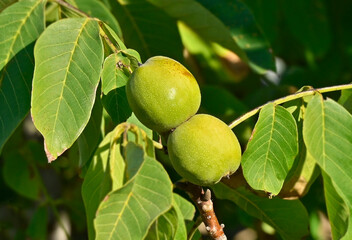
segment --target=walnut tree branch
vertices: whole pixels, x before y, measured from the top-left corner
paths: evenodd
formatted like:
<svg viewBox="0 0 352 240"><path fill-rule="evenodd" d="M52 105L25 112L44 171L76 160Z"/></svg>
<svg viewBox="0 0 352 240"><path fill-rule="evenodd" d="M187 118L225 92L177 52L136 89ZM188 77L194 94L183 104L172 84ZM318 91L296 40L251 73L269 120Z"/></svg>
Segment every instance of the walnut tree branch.
<svg viewBox="0 0 352 240"><path fill-rule="evenodd" d="M189 182L179 182L175 184L179 188L187 192L188 194L195 203L198 210L206 227L206 228L213 240L226 240L227 238L223 230L224 226L223 224L220 225L214 211L213 204L211 197L211 192L208 188L206 191L200 186L193 184Z"/></svg>

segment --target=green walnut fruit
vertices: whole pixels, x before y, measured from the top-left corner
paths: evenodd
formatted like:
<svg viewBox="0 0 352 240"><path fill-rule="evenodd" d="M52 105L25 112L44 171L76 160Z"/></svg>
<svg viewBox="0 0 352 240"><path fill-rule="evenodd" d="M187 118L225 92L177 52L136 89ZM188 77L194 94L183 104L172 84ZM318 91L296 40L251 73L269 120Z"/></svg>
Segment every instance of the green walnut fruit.
<svg viewBox="0 0 352 240"><path fill-rule="evenodd" d="M168 137L168 150L170 159L175 170L184 178L192 183L205 186L215 184L224 176L231 174L237 170L240 164L241 156L241 149L237 138L230 128L222 121L212 116L204 114L199 114L194 116L176 128Z"/></svg>
<svg viewBox="0 0 352 240"><path fill-rule="evenodd" d="M134 71L131 77L127 83L126 89L127 99L132 110L140 121L149 128L162 134L167 132L181 124L195 114L199 109L201 98L200 90L197 81L189 71L180 63L168 57L157 56L149 59Z"/></svg>

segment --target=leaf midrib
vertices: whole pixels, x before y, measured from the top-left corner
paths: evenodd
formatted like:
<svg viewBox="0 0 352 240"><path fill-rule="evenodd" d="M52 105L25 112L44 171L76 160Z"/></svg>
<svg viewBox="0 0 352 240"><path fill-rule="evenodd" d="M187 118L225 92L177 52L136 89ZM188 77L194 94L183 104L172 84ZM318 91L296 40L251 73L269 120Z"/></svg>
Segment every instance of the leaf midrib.
<svg viewBox="0 0 352 240"><path fill-rule="evenodd" d="M56 129L56 123L58 118L58 114L61 104L63 96L63 94L66 84L68 74L72 61L73 56L78 45L78 41L81 35L86 24L87 24L89 20L90 19L86 18L84 23L83 23L81 28L79 32L75 41L74 42L74 46L71 52L71 53L67 68L66 69L65 76L62 85L62 87L58 103L57 112L56 110L55 118L53 126L54 127L53 130L51 142L55 141L54 140ZM55 155L58 153L54 153Z"/></svg>
<svg viewBox="0 0 352 240"><path fill-rule="evenodd" d="M264 164L264 170L263 172L264 178L265 180L266 171L266 167L268 159L268 158L270 147L272 140L274 126L276 113L275 109L275 105L273 105L273 117L271 127L270 136L269 138L268 145L265 158L266 158L266 160ZM264 179L263 185L264 185L263 187L266 192L266 182ZM268 179L270 179L269 177Z"/></svg>

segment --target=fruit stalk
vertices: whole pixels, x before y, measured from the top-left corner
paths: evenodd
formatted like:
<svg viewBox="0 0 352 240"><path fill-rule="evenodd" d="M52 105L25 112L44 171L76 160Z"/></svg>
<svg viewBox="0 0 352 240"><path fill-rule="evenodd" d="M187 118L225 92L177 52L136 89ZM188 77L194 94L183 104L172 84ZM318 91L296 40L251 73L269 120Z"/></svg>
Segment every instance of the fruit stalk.
<svg viewBox="0 0 352 240"><path fill-rule="evenodd" d="M200 186L193 184L189 182L179 182L175 184L179 188L187 192L188 194L195 203L198 210L206 227L206 228L213 240L228 240L223 230L224 226L223 224L220 225L217 218L213 207L213 203L211 199L211 192L208 188L206 191Z"/></svg>

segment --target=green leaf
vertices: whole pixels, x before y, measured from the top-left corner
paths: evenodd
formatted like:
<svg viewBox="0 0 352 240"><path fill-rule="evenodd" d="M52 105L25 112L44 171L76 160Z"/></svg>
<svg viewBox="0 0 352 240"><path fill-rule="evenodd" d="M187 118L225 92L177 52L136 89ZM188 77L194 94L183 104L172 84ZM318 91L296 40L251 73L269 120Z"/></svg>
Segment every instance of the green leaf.
<svg viewBox="0 0 352 240"><path fill-rule="evenodd" d="M174 199L175 205L176 203L179 208L179 209L182 214L183 218L187 220L191 220L194 218L195 212L195 208L193 204L184 198L179 195L175 193L174 194Z"/></svg>
<svg viewBox="0 0 352 240"><path fill-rule="evenodd" d="M121 155L119 139L124 130L123 126L119 125L113 131L106 135L102 142L100 144L93 157L93 159L85 176L82 188L82 196L86 211L89 239L94 239L95 234L94 229L93 220L96 216L96 212L100 203L111 190L120 188L123 184L124 177L125 163Z"/></svg>
<svg viewBox="0 0 352 240"><path fill-rule="evenodd" d="M77 140L79 149L79 166L82 167L87 163L88 163L102 138L101 128L102 114L102 110L103 110L101 102L99 96L97 96L95 101L89 121L82 133Z"/></svg>
<svg viewBox="0 0 352 240"><path fill-rule="evenodd" d="M338 101L338 103L342 105L345 108L351 113L352 113L352 89L341 90L341 95Z"/></svg>
<svg viewBox="0 0 352 240"><path fill-rule="evenodd" d="M126 66L130 65L130 60L121 53L115 53L107 57L104 63L102 74L102 87L103 93L102 100L104 107L111 117L113 121L117 124L124 122L131 116L132 112L129 106L126 95L125 86L130 75L127 68L122 66Z"/></svg>
<svg viewBox="0 0 352 240"><path fill-rule="evenodd" d="M38 37L44 29L44 1L40 0L27 0L25 1L21 1L14 4L5 9L0 15L0 70L21 50L38 38Z"/></svg>
<svg viewBox="0 0 352 240"><path fill-rule="evenodd" d="M74 18L61 20L49 26L37 41L34 51L35 60L36 62L33 81L32 102L32 118L37 129L44 135L45 147L49 162L54 160L73 144L79 136L88 122L95 99L96 90L98 85L103 57L103 51L102 44L99 34L99 27L97 22L88 18Z"/></svg>
<svg viewBox="0 0 352 240"><path fill-rule="evenodd" d="M46 207L39 207L35 212L33 215L29 225L27 229L27 236L31 239L40 240L44 240L48 238L47 234L48 218L48 212Z"/></svg>
<svg viewBox="0 0 352 240"><path fill-rule="evenodd" d="M171 209L157 218L150 228L148 234L145 238L146 240L165 239L165 240L174 239L178 226L178 216L176 211L174 207L171 208Z"/></svg>
<svg viewBox="0 0 352 240"><path fill-rule="evenodd" d="M311 1L301 0L295 1L284 1L282 5L285 18L288 25L288 28L293 36L309 51L318 56L322 56L328 51L331 44L332 36L330 28L330 24L328 20L328 14L326 1L315 0Z"/></svg>
<svg viewBox="0 0 352 240"><path fill-rule="evenodd" d="M201 111L212 115L223 120L225 122L230 122L234 119L247 112L247 107L230 92L222 87L216 86L207 85L202 87L201 88L202 100L200 110Z"/></svg>
<svg viewBox="0 0 352 240"><path fill-rule="evenodd" d="M352 182L352 178L351 174L352 170L352 157L351 153L352 145L352 117L350 113L340 105L334 101L330 99L323 101L322 95L316 94L308 104L303 125L303 135L307 150L316 161L321 168L341 190L342 196L348 202L346 202L352 209L352 191L351 187Z"/></svg>
<svg viewBox="0 0 352 240"><path fill-rule="evenodd" d="M18 1L16 0L1 0L0 3L0 12L1 12L9 6Z"/></svg>
<svg viewBox="0 0 352 240"><path fill-rule="evenodd" d="M344 202L344 201L339 195L335 189L335 187L332 182L329 176L323 172L324 186L324 191L326 206L331 227L331 231L332 233L333 239L341 239L345 235L347 228L349 216L350 211L348 207Z"/></svg>
<svg viewBox="0 0 352 240"><path fill-rule="evenodd" d="M119 22L123 32L125 44L132 48L137 50L140 54L143 61L153 56L158 55L168 56L174 59L181 61L183 60L182 51L182 43L177 28L176 21L169 16L157 7L145 0L109 0L113 14Z"/></svg>
<svg viewBox="0 0 352 240"><path fill-rule="evenodd" d="M312 98L310 96L302 98L293 101L287 102L284 106L293 116L296 121L298 130L298 141L299 151L294 161L293 165L288 174L279 196L282 198L290 199L299 198L303 197L308 191L310 187L318 176L320 172L315 160L307 151L304 143L302 130L303 126L304 114L305 113L308 101ZM305 91L311 89L311 87L303 87L297 92Z"/></svg>
<svg viewBox="0 0 352 240"><path fill-rule="evenodd" d="M83 11L85 12L89 15L93 17L95 17L101 20L110 26L117 34L121 39L122 37L122 32L119 24L108 8L101 2L97 0L88 0L90 1L84 0L75 0L75 4L76 3L78 8Z"/></svg>
<svg viewBox="0 0 352 240"><path fill-rule="evenodd" d="M13 58L11 60L0 73L0 151L7 140L26 116L30 108L30 99L32 79L34 67L33 48L33 43L22 50Z"/></svg>
<svg viewBox="0 0 352 240"><path fill-rule="evenodd" d="M111 239L142 239L146 235L149 228L156 218L170 209L172 201L172 184L167 173L159 162L146 155L144 161L138 171L123 187L109 194L99 207L95 221L95 227L97 234L97 240L102 239L106 240ZM128 167L129 162L126 163Z"/></svg>
<svg viewBox="0 0 352 240"><path fill-rule="evenodd" d="M242 187L236 189L232 189L221 183L213 186L212 188L217 198L231 200L238 206L244 210L250 215L263 221L275 228L282 238L290 240L302 239L303 237L308 235L308 215L306 210L302 203L298 200L284 200L277 198L270 199L257 196Z"/></svg>
<svg viewBox="0 0 352 240"><path fill-rule="evenodd" d="M13 152L5 156L5 160L3 170L3 174L5 182L9 186L18 193L23 196L33 200L37 200L39 196L40 188L40 181L39 176L37 176L35 170L34 172L33 167L29 164L24 156L18 152Z"/></svg>
<svg viewBox="0 0 352 240"><path fill-rule="evenodd" d="M195 210L193 204L182 198L182 197L175 193L173 193L173 206L176 211L177 215L178 222L177 224L177 228L174 239L177 240L183 240L187 238L187 230L185 222L185 219L188 219L192 214L192 218L189 220L193 219L194 214Z"/></svg>
<svg viewBox="0 0 352 240"><path fill-rule="evenodd" d="M137 126L141 129L145 131L148 137L151 139L153 138L153 134L152 130L151 130L142 124L132 112L132 114L130 118L128 118L127 122L130 123L131 123Z"/></svg>
<svg viewBox="0 0 352 240"><path fill-rule="evenodd" d="M231 33L232 36L238 45L247 55L250 65L259 72L264 72L267 70L275 70L275 64L273 55L269 51L270 46L267 40L263 36L255 21L253 14L250 11L245 4L238 0L221 0L216 1L208 0L204 1L196 0L209 10L224 23Z"/></svg>
<svg viewBox="0 0 352 240"><path fill-rule="evenodd" d="M291 168L298 151L298 146L297 125L292 115L284 108L280 106L276 106L272 103L269 103L260 111L259 118L254 128L252 138L249 142L242 158L242 166L244 176L251 187L257 190L262 190L277 195L280 191L283 185L285 179L288 173Z"/></svg>

